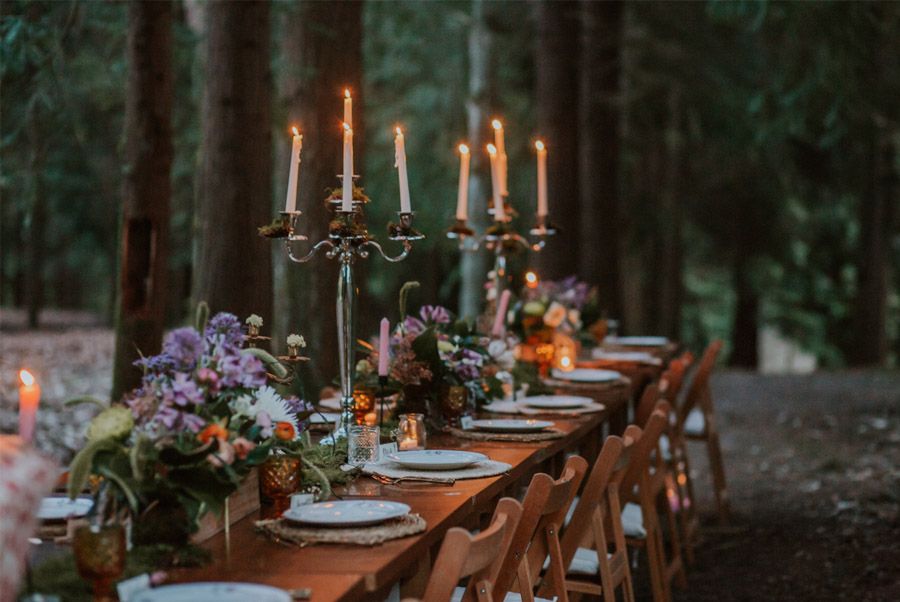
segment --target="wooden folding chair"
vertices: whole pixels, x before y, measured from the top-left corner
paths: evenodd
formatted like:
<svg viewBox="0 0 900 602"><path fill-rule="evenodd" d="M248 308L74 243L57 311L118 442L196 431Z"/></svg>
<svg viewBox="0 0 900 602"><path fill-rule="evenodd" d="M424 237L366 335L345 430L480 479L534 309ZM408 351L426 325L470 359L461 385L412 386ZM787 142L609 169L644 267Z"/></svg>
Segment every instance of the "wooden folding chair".
<svg viewBox="0 0 900 602"><path fill-rule="evenodd" d="M722 347L722 341L714 340L704 352L684 400L677 412L676 431L688 440L704 441L706 445L719 517L721 523L727 523L730 515L730 501L727 489L725 472L710 385L710 378L718 355Z"/></svg>
<svg viewBox="0 0 900 602"><path fill-rule="evenodd" d="M626 602L634 602L634 597L626 543L621 521L621 513L617 484L610 482L615 471L623 471L627 463L627 453L624 441L616 436L610 436L606 440L586 482L577 504L570 513L571 518L566 527L561 540L561 546L563 565L567 567L567 575L564 586L567 592L600 596L607 602L614 602L616 598L616 589L621 587ZM548 589L539 590L541 595L548 595Z"/></svg>
<svg viewBox="0 0 900 602"><path fill-rule="evenodd" d="M627 467L621 477L614 475L612 482L618 484L621 499L627 503L622 512L626 543L635 548L646 548L653 598L655 602L666 602L671 599L671 583L673 579L683 589L687 584L681 553L680 534L673 510L667 495L665 464L658 449L659 439L668 424L671 407L666 401L659 401L630 453ZM667 555L659 509L661 509L666 520L670 546Z"/></svg>
<svg viewBox="0 0 900 602"><path fill-rule="evenodd" d="M587 462L579 456L572 456L567 459L560 477L556 480L544 473L534 474L523 501L523 514L494 583L495 600L531 602L535 601L534 590L537 585L550 596L555 596L558 602L569 602L565 586L565 567L561 554L559 534L571 503L587 471ZM541 579L541 570L547 564L545 578Z"/></svg>
<svg viewBox="0 0 900 602"><path fill-rule="evenodd" d="M516 500L511 498L503 498L498 502L490 527L474 536L464 529L456 527L449 529L445 536L430 576L422 602L446 602L453 599L475 600L479 602L490 602L494 600L492 575L499 567L499 560L504 557L523 513L522 505ZM459 588L458 584L461 579L471 576L467 588Z"/></svg>

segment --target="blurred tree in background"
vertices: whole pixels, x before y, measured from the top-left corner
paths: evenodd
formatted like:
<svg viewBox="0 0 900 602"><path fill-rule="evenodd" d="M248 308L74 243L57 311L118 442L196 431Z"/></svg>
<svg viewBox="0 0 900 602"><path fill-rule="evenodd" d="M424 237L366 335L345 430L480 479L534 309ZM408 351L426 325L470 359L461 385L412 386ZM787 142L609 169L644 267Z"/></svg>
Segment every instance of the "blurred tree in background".
<svg viewBox="0 0 900 602"><path fill-rule="evenodd" d="M381 314L396 319L396 295L403 280L421 280L420 300L458 306L459 290L469 291L484 262L465 261L442 233L453 217L458 166L457 144L467 138L474 148L472 203L484 203L487 183L483 149L491 116L502 116L507 127L511 198L525 227L534 213L534 137L549 136L551 212L568 229L548 246L540 264L557 277L567 263L575 273L580 256L614 244L621 310L611 301L605 309L621 315L629 331L669 333L696 347L715 335L728 339L733 363L755 365L759 327L772 326L817 355L825 365L886 363L900 355L900 303L896 283L900 252L897 222L900 5L893 3L635 3L607 9L619 11L618 75L612 95L582 80L582 90L559 90L606 51L589 44L595 21L585 20L585 3L534 1L530 5L472 0L428 2L349 3L359 14L360 53L346 73L315 74L331 65L304 41L334 15L316 15L315 3L274 2L271 10L272 136L271 186L257 186L270 200L255 200L271 217L284 201L286 127L314 100L318 118L340 120L340 85L359 86L355 108L364 120L362 182L371 198L370 223L377 235L399 206L391 130L399 123L406 133L411 192L418 227L429 235L399 267L369 260L366 266L360 335L371 332ZM0 60L2 71L2 225L2 305L28 308L35 324L41 307L84 308L113 319L122 177L127 4L90 2L30 2L11 0L0 5ZM208 34L203 1L173 1L173 155L167 317L170 326L184 320L198 275L212 269L195 258L194 224L208 200L201 179L201 98L211 76L202 48ZM333 313L331 307L308 306L303 282L333 288L330 261L314 269L282 264L276 247L277 321L285 331L306 328L310 314ZM336 174L340 136L322 125L305 127L300 207L309 215L320 211L321 174ZM618 160L610 196L619 218L603 222L610 212L588 214L569 197L593 194L585 169L595 176ZM610 103L616 118L598 129L589 151L577 117L599 101ZM325 353L333 348L333 335L322 325L311 342ZM603 134L612 128L618 132L618 150ZM340 24L339 35L349 35L350 22Z"/></svg>

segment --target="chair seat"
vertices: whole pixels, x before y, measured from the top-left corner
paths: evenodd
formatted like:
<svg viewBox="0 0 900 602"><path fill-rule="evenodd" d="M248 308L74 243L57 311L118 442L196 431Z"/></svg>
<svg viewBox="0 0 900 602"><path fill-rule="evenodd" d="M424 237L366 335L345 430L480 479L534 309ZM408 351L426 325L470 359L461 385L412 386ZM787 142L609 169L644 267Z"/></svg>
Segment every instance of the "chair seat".
<svg viewBox="0 0 900 602"><path fill-rule="evenodd" d="M666 461L670 461L672 458L671 446L668 437L665 435L661 435L659 442L659 448L663 458Z"/></svg>
<svg viewBox="0 0 900 602"><path fill-rule="evenodd" d="M702 435L705 431L705 417L700 409L694 408L696 409L691 410L685 420L683 427L685 434L690 435Z"/></svg>
<svg viewBox="0 0 900 602"><path fill-rule="evenodd" d="M465 587L456 587L451 597L450 602L461 602L465 593ZM508 592L504 599L504 602L521 602L522 600L521 594L514 592ZM556 602L556 597L549 599L534 597L535 602Z"/></svg>
<svg viewBox="0 0 900 602"><path fill-rule="evenodd" d="M623 529L625 536L637 539L641 539L646 537L646 530L644 529L641 509L639 505L631 503L627 503L622 510L621 515ZM569 525L580 500L580 496L576 496L573 501L567 513L564 525Z"/></svg>
<svg viewBox="0 0 900 602"><path fill-rule="evenodd" d="M569 574L578 575L585 575L590 576L599 574L599 564L596 551L589 548L578 548L568 569ZM607 553L607 558L611 558L613 554Z"/></svg>

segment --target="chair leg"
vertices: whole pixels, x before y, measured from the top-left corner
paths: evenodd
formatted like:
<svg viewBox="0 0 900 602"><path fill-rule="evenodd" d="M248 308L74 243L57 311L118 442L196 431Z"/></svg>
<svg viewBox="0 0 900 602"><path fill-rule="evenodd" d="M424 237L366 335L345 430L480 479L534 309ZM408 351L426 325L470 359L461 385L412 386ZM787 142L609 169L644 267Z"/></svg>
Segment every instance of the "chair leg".
<svg viewBox="0 0 900 602"><path fill-rule="evenodd" d="M724 466L718 434L713 425L711 424L706 437L708 453L720 523L727 524L730 517L730 501L728 496Z"/></svg>
<svg viewBox="0 0 900 602"><path fill-rule="evenodd" d="M683 440L679 440L677 445L673 445L673 450L678 455L674 455L676 489L678 493L679 509L678 515L682 531L683 548L687 563L693 565L696 559L694 551L696 534L696 518L692 482L686 446Z"/></svg>
<svg viewBox="0 0 900 602"><path fill-rule="evenodd" d="M664 511L666 518L666 522L668 526L671 552L670 553L670 561L663 559L667 572L672 565L677 567L675 574L676 583L680 589L687 589L687 581L682 554L681 539L676 516L666 492L663 492L662 498L665 507ZM662 532L660 536L662 539Z"/></svg>
<svg viewBox="0 0 900 602"><path fill-rule="evenodd" d="M649 528L645 519L645 527L647 530L646 545L648 568L650 575L652 596L654 602L668 602L669 598L665 575L665 565L663 553L660 547L659 531L657 527Z"/></svg>

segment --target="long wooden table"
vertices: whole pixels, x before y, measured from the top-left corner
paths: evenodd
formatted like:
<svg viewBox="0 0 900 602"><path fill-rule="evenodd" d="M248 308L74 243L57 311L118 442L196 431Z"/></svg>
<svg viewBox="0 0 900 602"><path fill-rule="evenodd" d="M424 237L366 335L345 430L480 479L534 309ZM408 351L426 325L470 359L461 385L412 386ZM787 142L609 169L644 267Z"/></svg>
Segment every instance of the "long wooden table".
<svg viewBox="0 0 900 602"><path fill-rule="evenodd" d="M452 486L425 484L385 485L367 477L359 478L337 493L346 498L375 498L402 501L426 520L428 526L423 534L386 542L373 548L326 544L301 548L273 542L254 530L255 514L232 526L229 541L221 533L203 545L213 553L213 563L202 568L178 571L173 577L180 581L250 581L285 588L312 588L314 601L381 600L396 582L404 583L404 595L419 595L433 555L448 528L455 526L475 527L492 513L497 500L504 495L515 495L534 473L544 470L555 473L567 453L579 451L592 462L602 441L604 424L621 422L620 416L627 411L630 387L626 378L612 387L605 387L597 393L607 407L604 411L592 414L552 418L557 428L567 433L564 438L538 443L517 443L470 441L442 435L428 437L429 448L457 449L481 452L493 459L511 464L508 474L495 477L458 481Z"/></svg>

